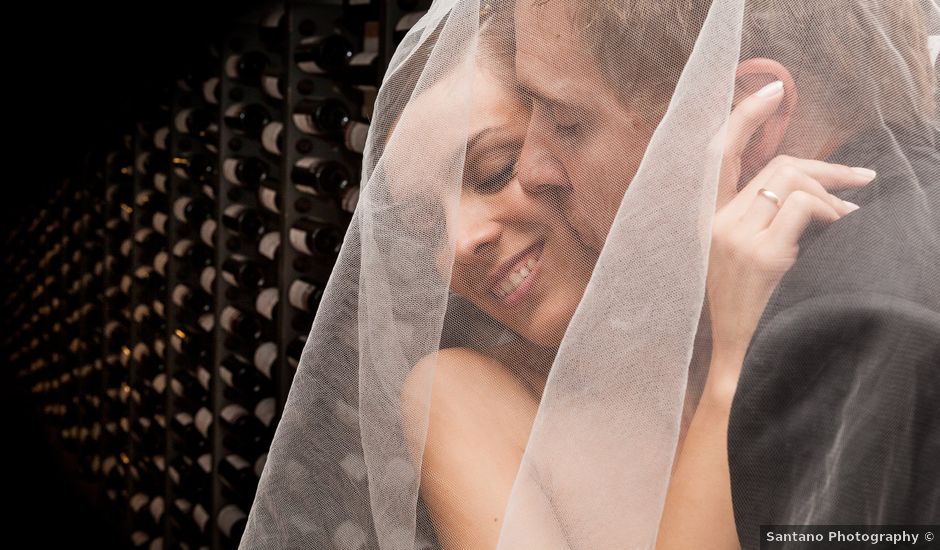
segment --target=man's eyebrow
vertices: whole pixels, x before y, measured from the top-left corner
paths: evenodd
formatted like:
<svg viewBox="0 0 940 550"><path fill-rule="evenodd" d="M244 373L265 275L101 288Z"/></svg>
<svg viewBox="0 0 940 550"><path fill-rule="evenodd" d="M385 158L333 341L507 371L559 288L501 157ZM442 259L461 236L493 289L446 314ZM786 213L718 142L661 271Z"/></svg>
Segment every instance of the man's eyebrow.
<svg viewBox="0 0 940 550"><path fill-rule="evenodd" d="M558 96L554 96L544 93L538 92L522 83L517 83L518 92L525 98L531 100L535 100L565 109L574 109L583 110L588 108L579 103L573 103Z"/></svg>

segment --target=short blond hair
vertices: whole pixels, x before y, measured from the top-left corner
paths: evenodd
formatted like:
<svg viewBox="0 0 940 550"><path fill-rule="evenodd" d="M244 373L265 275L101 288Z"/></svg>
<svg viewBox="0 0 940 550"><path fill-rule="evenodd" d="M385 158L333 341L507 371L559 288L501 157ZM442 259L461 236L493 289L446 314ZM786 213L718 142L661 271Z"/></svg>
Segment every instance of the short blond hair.
<svg viewBox="0 0 940 550"><path fill-rule="evenodd" d="M928 55L926 15L916 0L863 0L847 3L842 0L747 0L741 48L741 60L760 57L773 58L791 70L799 88L810 92L834 117L833 122L851 126L859 119L895 122L937 122L937 77ZM602 73L626 103L654 113L661 112L670 99L708 13L711 0L584 0L572 4L572 20L596 59ZM638 53L625 59L625 51Z"/></svg>

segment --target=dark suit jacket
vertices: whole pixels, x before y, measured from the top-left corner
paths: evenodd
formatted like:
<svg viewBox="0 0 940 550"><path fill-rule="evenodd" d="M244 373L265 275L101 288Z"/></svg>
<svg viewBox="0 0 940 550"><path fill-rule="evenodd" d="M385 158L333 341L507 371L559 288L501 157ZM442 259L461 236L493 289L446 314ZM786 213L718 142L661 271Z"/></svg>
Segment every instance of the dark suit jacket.
<svg viewBox="0 0 940 550"><path fill-rule="evenodd" d="M812 227L802 239L800 258L783 279L769 302L750 345L731 410L728 445L733 502L738 532L743 548L757 548L760 524L913 524L940 523L940 131L932 126L919 129L879 129L865 133L832 156L829 161L875 169L879 177L865 188L836 194L862 207L827 227Z"/></svg>

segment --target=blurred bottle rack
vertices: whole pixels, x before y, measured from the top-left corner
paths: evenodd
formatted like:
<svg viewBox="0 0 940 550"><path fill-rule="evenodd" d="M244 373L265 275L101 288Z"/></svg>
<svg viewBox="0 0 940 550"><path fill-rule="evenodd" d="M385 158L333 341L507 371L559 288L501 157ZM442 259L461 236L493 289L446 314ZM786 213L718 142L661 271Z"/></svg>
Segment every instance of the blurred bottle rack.
<svg viewBox="0 0 940 550"><path fill-rule="evenodd" d="M265 459L322 294L357 203L363 150L376 94L391 56L409 29L431 5L429 0L262 2L221 33L205 37L205 49L195 53L148 105L139 105L112 142L95 144L45 205L26 213L6 241L6 330L2 350L46 415L56 445L74 456L85 479L94 483L135 546L143 548L237 548Z"/></svg>

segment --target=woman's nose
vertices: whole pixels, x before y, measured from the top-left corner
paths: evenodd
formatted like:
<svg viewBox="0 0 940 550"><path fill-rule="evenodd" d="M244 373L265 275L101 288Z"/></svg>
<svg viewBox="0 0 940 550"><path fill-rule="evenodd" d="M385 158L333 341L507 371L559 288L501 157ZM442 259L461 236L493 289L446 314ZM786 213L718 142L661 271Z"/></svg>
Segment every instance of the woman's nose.
<svg viewBox="0 0 940 550"><path fill-rule="evenodd" d="M455 261L465 264L470 264L481 259L494 252L501 235L502 227L499 223L490 219L481 220L467 220L462 226L457 239L455 255Z"/></svg>

